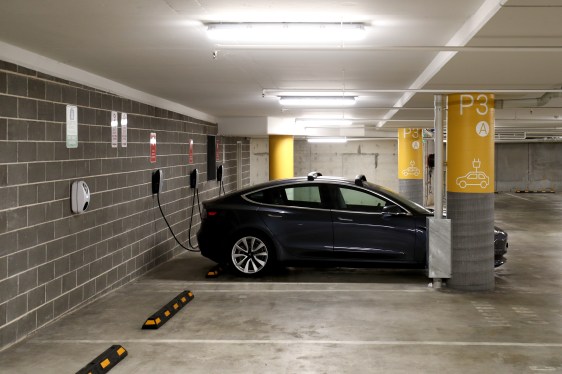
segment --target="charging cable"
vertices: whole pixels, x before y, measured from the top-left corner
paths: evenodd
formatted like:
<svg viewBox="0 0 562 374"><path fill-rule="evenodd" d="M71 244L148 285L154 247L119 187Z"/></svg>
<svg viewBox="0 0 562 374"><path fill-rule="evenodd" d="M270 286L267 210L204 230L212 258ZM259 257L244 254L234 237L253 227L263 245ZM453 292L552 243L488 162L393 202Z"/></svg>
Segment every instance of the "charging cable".
<svg viewBox="0 0 562 374"><path fill-rule="evenodd" d="M192 249L192 251L196 251L198 252L201 250L198 250L198 245L193 245L191 241L191 234L193 219L195 200L196 196L197 198L197 203L200 217L202 216L201 211L198 187L195 187L193 193L191 212L190 219L188 234L188 239L189 245Z"/></svg>
<svg viewBox="0 0 562 374"><path fill-rule="evenodd" d="M201 210L198 190L197 185L197 169L194 170L195 174L195 184L190 179L190 185L194 188L191 212L188 234L189 238L188 237L189 248L182 244L177 237L173 231L163 211L160 200L160 191L162 187L163 172L160 169L154 172L152 176L152 193L157 195L157 201L159 209L164 220L167 226L173 237L178 244L179 245L186 250L194 252L201 252L198 250L198 246L194 246L191 241L191 233L193 222L194 207L195 201L195 197L197 197L198 207L200 216L201 218Z"/></svg>
<svg viewBox="0 0 562 374"><path fill-rule="evenodd" d="M219 183L219 192L218 196L220 197L221 196L221 192L222 190L222 195L225 195L226 194L223 180L221 179Z"/></svg>
<svg viewBox="0 0 562 374"><path fill-rule="evenodd" d="M196 248L198 247L193 247L191 244L191 222L190 220L189 235L189 245L193 248L189 248L183 245L176 236L171 227L162 209L160 201L160 194L161 193L157 192L157 200L159 209L166 224L169 230L178 244L179 245L186 250L193 252L201 252ZM192 208L192 215L191 219L193 216L193 205ZM195 191L194 194L195 196Z"/></svg>

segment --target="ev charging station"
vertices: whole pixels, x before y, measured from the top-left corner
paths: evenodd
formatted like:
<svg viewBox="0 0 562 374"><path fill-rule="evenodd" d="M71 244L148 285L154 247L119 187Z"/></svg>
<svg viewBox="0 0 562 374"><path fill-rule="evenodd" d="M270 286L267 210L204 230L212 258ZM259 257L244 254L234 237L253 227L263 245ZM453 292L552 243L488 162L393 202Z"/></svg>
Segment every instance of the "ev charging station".
<svg viewBox="0 0 562 374"><path fill-rule="evenodd" d="M162 208L160 200L160 195L163 191L164 175L162 170L160 169L155 170L152 174L152 194L156 196L159 209L163 218L164 219L169 230L176 241L181 247L189 251L195 252L199 252L198 247L191 242L191 234L193 223L195 200L197 197L197 203L200 217L201 215L201 211L198 188L199 180L199 173L197 168L192 170L189 176L189 185L193 192L193 196L191 210L188 233L188 246L185 246L177 237L171 227Z"/></svg>
<svg viewBox="0 0 562 374"><path fill-rule="evenodd" d="M152 194L156 196L159 209L164 220L169 230L176 241L181 247L189 251L199 252L198 245L193 243L191 239L193 226L193 221L195 213L195 205L197 204L200 219L202 212L199 194L200 174L198 168L193 168L190 172L188 177L189 181L189 187L192 191L191 209L189 218L188 239L186 244L182 243L176 236L171 227L162 208L160 200L160 196L163 191L164 179L164 173L162 169L154 170L152 174ZM216 179L219 187L218 196L226 194L224 183L224 169L222 164L217 166L216 163L219 159L219 152L218 143L215 136L208 135L207 138L207 175L209 179ZM193 165L193 140L189 140L188 164Z"/></svg>

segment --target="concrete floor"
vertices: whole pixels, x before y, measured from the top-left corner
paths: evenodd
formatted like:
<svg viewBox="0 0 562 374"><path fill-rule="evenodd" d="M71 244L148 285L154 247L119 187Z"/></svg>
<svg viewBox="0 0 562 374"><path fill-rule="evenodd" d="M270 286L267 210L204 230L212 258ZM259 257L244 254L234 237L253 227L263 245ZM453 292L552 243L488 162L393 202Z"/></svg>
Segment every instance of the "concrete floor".
<svg viewBox="0 0 562 374"><path fill-rule="evenodd" d="M510 233L510 245L507 264L496 270L496 291L481 293L461 293L444 288L438 291L428 287L428 280L421 271L362 269L288 269L259 280L238 279L228 274L209 280L204 277L212 263L196 254L186 253L159 267L147 275L41 330L28 339L0 353L0 371L7 373L74 373L112 344L122 344L130 354L110 372L115 373L489 373L526 373L539 372L562 373L562 236L562 194L501 194L496 196L496 223ZM161 306L184 289L194 291L195 299L158 330L140 330L142 323Z"/></svg>

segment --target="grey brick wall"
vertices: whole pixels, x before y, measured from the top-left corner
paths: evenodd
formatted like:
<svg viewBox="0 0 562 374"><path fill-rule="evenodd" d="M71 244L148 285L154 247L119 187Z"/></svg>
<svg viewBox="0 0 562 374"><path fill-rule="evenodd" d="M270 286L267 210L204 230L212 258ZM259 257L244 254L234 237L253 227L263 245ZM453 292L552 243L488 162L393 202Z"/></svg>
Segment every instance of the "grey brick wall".
<svg viewBox="0 0 562 374"><path fill-rule="evenodd" d="M163 169L165 180L161 202L171 224L181 240L187 241L188 213L191 201L187 175L196 166L201 172L200 198L204 200L218 195L217 181L206 182L206 137L217 133L217 125L127 99L5 62L0 61L0 349L20 340L35 330L85 303L138 277L157 265L182 252L167 230L151 193L151 172L158 168ZM243 148L242 172L244 185L249 184L249 141L237 138L219 137L222 158L217 164L224 164L225 187L227 191L235 189L237 170L236 152L237 142L241 140ZM71 213L69 197L71 182L84 179L91 191L91 205L86 213L77 216ZM112 110L128 113L128 147L111 148L110 114ZM78 105L79 145L77 149L66 149L66 104ZM150 163L149 152L150 132L157 132L157 163ZM194 165L188 165L188 139L194 139ZM196 219L192 235L196 233L200 222Z"/></svg>

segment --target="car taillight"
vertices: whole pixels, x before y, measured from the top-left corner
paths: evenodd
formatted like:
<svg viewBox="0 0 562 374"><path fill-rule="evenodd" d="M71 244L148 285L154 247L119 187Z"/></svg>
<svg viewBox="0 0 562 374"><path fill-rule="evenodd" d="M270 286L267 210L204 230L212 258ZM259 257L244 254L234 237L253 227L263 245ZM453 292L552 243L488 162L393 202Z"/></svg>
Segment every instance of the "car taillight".
<svg viewBox="0 0 562 374"><path fill-rule="evenodd" d="M201 214L201 218L203 219L207 219L207 218L216 216L219 213L215 210L210 210L206 209L203 205L203 208Z"/></svg>

